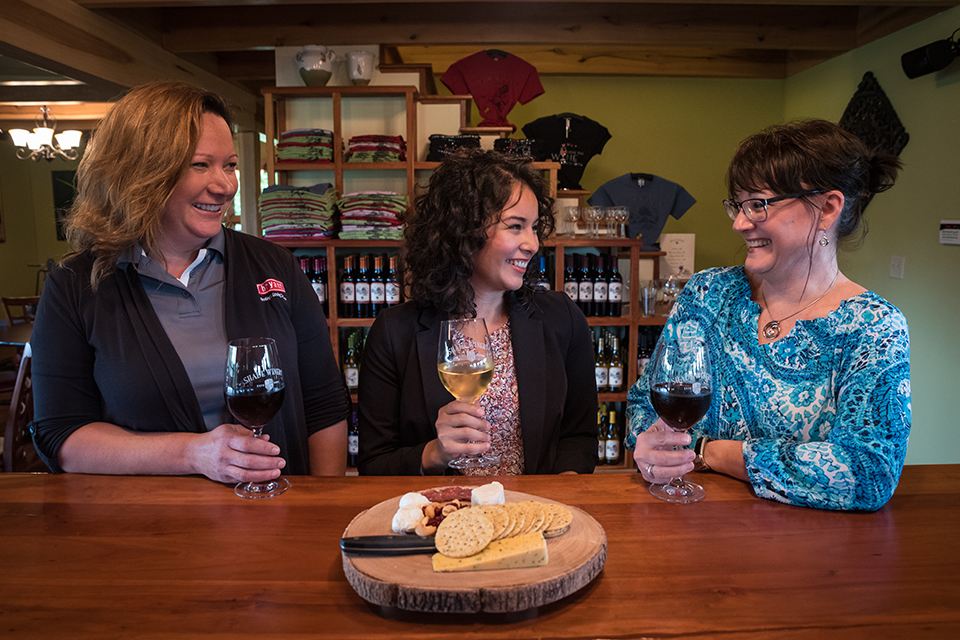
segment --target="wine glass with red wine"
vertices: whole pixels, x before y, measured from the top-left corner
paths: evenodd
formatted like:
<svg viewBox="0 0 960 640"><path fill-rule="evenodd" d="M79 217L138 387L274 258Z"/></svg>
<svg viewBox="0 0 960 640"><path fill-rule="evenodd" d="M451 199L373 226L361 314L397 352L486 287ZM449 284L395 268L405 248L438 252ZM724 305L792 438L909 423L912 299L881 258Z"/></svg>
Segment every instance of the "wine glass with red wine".
<svg viewBox="0 0 960 640"><path fill-rule="evenodd" d="M240 424L252 430L255 438L262 438L262 430L281 408L285 393L284 379L276 343L272 338L245 338L229 342L225 381L225 396L227 407ZM245 498L266 498L278 495L289 489L289 482L285 477L265 482L241 482L236 485L235 494Z"/></svg>
<svg viewBox="0 0 960 640"><path fill-rule="evenodd" d="M680 337L671 339L664 338L659 343L650 364L653 368L650 383L650 394L653 407L663 421L675 431L687 431L705 415L711 404L713 393L713 378L710 358L706 343L699 337L686 338ZM652 495L669 502L689 503L701 500L706 494L701 486L678 477L665 484L652 484L649 489Z"/></svg>

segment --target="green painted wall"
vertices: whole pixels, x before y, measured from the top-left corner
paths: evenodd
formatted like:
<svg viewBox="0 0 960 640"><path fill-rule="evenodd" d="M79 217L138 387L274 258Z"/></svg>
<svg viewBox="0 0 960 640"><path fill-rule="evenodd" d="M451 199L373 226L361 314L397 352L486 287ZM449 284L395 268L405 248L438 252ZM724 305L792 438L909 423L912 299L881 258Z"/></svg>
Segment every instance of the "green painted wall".
<svg viewBox="0 0 960 640"><path fill-rule="evenodd" d="M0 243L0 294L7 296L34 295L38 268L30 265L44 264L48 258L58 259L69 250L69 244L56 240L56 224L54 214L51 172L75 169L78 162L55 161L49 162L20 161L16 158L14 147L5 133L0 138L0 202L7 241Z"/></svg>

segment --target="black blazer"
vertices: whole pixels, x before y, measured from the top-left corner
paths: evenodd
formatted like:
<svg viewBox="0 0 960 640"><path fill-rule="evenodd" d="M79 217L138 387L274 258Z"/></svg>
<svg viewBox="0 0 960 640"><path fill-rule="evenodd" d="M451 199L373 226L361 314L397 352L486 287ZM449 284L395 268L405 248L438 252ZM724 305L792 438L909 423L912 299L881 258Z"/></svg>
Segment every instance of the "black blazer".
<svg viewBox="0 0 960 640"><path fill-rule="evenodd" d="M528 308L523 308L511 292L507 297L520 407L520 418L526 474L543 474L570 471L592 473L596 463L597 396L591 331L580 309L562 292L538 292ZM421 473L421 456L426 443L436 438L435 423L440 409L454 398L441 384L437 371L437 353L440 323L447 315L409 302L383 311L374 323L365 344L359 379L359 473L365 475L417 475Z"/></svg>

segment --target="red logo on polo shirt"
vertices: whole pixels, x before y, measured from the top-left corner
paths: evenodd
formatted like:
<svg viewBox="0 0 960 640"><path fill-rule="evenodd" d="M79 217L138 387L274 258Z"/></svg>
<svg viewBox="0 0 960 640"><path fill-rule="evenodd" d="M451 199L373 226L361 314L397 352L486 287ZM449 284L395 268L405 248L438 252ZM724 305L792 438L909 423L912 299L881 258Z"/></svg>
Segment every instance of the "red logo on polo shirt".
<svg viewBox="0 0 960 640"><path fill-rule="evenodd" d="M256 284L258 292L261 296L274 292L285 293L285 289L283 283L278 280L270 278L266 280L261 284Z"/></svg>

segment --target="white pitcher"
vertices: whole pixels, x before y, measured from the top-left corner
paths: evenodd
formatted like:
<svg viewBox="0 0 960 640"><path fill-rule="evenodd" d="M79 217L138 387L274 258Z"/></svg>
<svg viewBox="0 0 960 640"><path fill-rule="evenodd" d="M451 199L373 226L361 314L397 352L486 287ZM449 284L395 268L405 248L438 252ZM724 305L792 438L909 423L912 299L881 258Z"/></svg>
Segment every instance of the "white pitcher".
<svg viewBox="0 0 960 640"><path fill-rule="evenodd" d="M301 77L307 86L325 86L332 75L333 63L336 56L335 52L324 46L314 45L305 45L295 57L300 68Z"/></svg>

